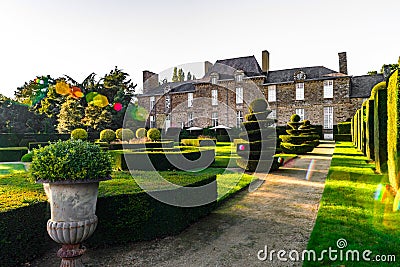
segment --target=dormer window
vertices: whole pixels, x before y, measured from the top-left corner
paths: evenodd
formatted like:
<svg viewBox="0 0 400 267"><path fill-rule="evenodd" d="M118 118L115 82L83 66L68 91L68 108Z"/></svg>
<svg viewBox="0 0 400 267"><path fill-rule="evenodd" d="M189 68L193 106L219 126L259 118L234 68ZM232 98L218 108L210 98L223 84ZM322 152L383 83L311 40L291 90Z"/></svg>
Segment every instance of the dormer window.
<svg viewBox="0 0 400 267"><path fill-rule="evenodd" d="M236 71L235 76L236 83L237 82L242 82L243 80L244 75L243 71Z"/></svg>
<svg viewBox="0 0 400 267"><path fill-rule="evenodd" d="M217 84L218 80L218 74L216 73L212 73L211 76L211 84Z"/></svg>
<svg viewBox="0 0 400 267"><path fill-rule="evenodd" d="M301 71L296 71L294 74L294 81L303 81L307 78L305 72L300 70Z"/></svg>

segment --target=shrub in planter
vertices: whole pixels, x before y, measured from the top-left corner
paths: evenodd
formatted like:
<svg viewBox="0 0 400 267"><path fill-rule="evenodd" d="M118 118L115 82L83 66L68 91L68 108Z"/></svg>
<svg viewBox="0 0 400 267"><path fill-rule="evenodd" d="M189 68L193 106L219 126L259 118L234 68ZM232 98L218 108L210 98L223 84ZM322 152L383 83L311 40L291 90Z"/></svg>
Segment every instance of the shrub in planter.
<svg viewBox="0 0 400 267"><path fill-rule="evenodd" d="M63 245L57 254L62 257L61 266L83 266L80 257L85 251L80 244L93 234L97 226L98 220L95 214L97 199L99 181L109 178L112 170L112 161L110 155L95 144L80 140L71 140L65 141L60 141L45 147L34 150L33 158L30 170L32 177L38 182L42 182L44 187L45 192L50 202L51 216L47 223L47 230L50 237L55 241Z"/></svg>
<svg viewBox="0 0 400 267"><path fill-rule="evenodd" d="M147 136L147 130L144 128L138 128L136 131L136 138L143 138Z"/></svg>
<svg viewBox="0 0 400 267"><path fill-rule="evenodd" d="M110 129L105 129L100 132L100 141L103 141L108 143L115 140L116 139L116 135L114 131Z"/></svg>
<svg viewBox="0 0 400 267"><path fill-rule="evenodd" d="M160 131L156 128L152 128L150 129L149 129L147 133L147 137L152 141L156 141L160 140L161 136L161 135Z"/></svg>
<svg viewBox="0 0 400 267"><path fill-rule="evenodd" d="M121 128L116 130L116 138L122 141L128 141L134 138L135 136L134 132L132 130L128 129L125 129Z"/></svg>
<svg viewBox="0 0 400 267"><path fill-rule="evenodd" d="M81 128L76 128L78 129L74 129L71 133L71 138L77 140L86 140L88 138L88 134L86 130Z"/></svg>

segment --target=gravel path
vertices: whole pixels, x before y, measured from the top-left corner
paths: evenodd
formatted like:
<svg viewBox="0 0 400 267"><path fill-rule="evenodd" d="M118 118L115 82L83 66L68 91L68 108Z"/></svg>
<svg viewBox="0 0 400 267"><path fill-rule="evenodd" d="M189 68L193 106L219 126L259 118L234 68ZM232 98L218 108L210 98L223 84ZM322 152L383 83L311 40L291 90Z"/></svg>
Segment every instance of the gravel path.
<svg viewBox="0 0 400 267"><path fill-rule="evenodd" d="M257 256L258 252L268 246L268 251L282 249L287 251L294 250L302 251L306 248L315 220L329 167L334 146L333 142L325 141L310 154L300 157L289 162L277 172L270 174L256 174L259 178L266 181L254 192L243 191L201 220L188 228L179 235L151 241L133 243L124 246L90 250L83 256L84 266L189 266L301 266L302 262L279 262L275 253L273 261L260 261ZM47 267L59 266L60 259L55 258L55 249L27 266Z"/></svg>

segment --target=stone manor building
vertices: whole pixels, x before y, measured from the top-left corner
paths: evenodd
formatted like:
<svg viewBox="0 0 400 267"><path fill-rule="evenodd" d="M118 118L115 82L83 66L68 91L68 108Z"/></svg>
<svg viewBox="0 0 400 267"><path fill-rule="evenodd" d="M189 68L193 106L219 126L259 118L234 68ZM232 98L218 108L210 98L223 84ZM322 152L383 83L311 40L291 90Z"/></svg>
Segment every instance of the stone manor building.
<svg viewBox="0 0 400 267"><path fill-rule="evenodd" d="M261 68L254 56L218 60L213 64L204 62L205 74L202 79L180 82L160 83L158 75L149 71L143 71L143 94L138 96L138 104L149 111L147 126L166 129L170 127L178 127L182 128L194 126L203 128L221 125L232 127L240 127L248 108L248 104L253 100L261 97L267 100L272 111L270 117L277 119L277 125L286 125L292 114L296 113L303 119L309 119L313 125L323 125L324 131L328 138L332 135L333 126L352 117L357 109L360 108L364 99L369 97L372 87L377 83L383 80L383 75L379 74L375 75L352 76L347 73L347 58L345 52L339 53L339 70L335 71L322 66L300 67L281 70L269 70L269 51L262 51L262 60Z"/></svg>

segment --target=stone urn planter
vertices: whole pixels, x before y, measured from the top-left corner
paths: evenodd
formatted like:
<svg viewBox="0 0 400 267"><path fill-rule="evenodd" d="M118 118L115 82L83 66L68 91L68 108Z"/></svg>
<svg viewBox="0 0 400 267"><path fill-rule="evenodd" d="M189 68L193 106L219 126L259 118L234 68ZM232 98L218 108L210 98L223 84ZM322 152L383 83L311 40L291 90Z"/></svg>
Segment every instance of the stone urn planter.
<svg viewBox="0 0 400 267"><path fill-rule="evenodd" d="M36 150L33 159L30 171L38 183L43 183L44 189L50 203L51 217L47 223L47 231L50 237L56 242L63 246L56 255L62 258L61 267L83 266L81 258L86 249L81 244L94 233L98 222L97 216L95 215L98 192L99 182L105 180L110 179L111 167L111 161L107 152L103 151L96 145L82 141L69 140L64 142L60 141L54 144Z"/></svg>

